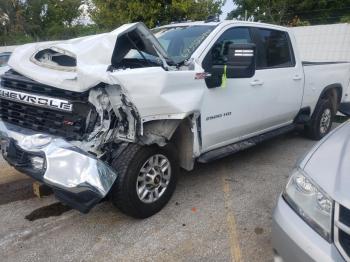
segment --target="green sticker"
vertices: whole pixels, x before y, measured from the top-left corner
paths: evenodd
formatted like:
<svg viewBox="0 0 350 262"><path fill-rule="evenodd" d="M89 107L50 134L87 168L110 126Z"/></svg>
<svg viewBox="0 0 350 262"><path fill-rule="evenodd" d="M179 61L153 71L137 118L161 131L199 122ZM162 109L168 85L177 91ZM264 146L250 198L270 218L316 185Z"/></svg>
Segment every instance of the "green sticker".
<svg viewBox="0 0 350 262"><path fill-rule="evenodd" d="M227 65L224 65L224 72L222 76L222 83L221 87L224 88L226 88L227 80L227 72L226 74L227 69Z"/></svg>

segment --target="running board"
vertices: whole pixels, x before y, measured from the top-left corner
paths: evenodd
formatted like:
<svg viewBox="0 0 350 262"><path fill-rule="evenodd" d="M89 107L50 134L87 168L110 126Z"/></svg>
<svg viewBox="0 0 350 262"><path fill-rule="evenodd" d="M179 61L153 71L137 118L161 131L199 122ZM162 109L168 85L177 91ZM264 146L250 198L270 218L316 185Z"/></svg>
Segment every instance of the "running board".
<svg viewBox="0 0 350 262"><path fill-rule="evenodd" d="M249 138L245 140L228 145L205 153L198 158L197 161L201 163L206 163L222 158L254 146L262 142L283 134L287 133L295 129L296 125L295 124L291 124L291 125L286 126L266 133Z"/></svg>

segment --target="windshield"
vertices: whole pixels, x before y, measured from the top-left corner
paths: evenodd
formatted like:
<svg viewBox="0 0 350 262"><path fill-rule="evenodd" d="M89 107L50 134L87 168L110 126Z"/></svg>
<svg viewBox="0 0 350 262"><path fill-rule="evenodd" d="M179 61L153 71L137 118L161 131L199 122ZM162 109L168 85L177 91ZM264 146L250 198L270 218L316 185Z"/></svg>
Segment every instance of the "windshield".
<svg viewBox="0 0 350 262"><path fill-rule="evenodd" d="M170 59L177 64L187 60L198 47L204 40L212 31L216 26L202 25L198 26L182 26L159 28L153 29L152 32L158 40L164 49L167 53ZM140 53L136 50L132 48L125 58L143 59ZM142 52L145 58L155 62L159 62L159 58L146 53Z"/></svg>

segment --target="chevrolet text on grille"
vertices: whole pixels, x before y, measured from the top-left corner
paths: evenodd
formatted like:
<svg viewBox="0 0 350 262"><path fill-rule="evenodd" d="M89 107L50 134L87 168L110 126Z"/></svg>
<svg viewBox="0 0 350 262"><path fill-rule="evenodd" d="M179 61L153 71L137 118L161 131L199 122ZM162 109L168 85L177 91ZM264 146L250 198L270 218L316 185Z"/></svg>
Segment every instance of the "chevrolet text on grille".
<svg viewBox="0 0 350 262"><path fill-rule="evenodd" d="M21 92L5 89L0 87L0 97L4 98L5 99L17 101L24 103L51 108L53 108L71 112L72 110L72 106L73 106L69 101L65 100L47 97L30 94L24 93L26 92Z"/></svg>

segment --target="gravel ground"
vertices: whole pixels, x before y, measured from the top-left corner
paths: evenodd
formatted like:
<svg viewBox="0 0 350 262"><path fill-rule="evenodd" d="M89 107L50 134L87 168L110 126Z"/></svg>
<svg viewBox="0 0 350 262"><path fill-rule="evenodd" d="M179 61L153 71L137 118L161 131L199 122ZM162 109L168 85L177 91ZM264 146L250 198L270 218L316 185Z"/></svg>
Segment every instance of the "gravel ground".
<svg viewBox="0 0 350 262"><path fill-rule="evenodd" d="M58 204L53 196L40 199L31 197L24 200L8 201L0 206L0 253L1 261L207 261L272 261L271 233L271 220L273 207L297 159L310 149L315 142L306 139L295 133L290 133L229 157L204 165L198 165L194 171L181 173L177 189L173 197L164 210L149 219L136 220L122 214L108 202L104 202L95 207L89 214L84 215ZM0 159L0 173L8 168ZM18 193L8 190L9 196L13 195L15 200Z"/></svg>

